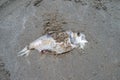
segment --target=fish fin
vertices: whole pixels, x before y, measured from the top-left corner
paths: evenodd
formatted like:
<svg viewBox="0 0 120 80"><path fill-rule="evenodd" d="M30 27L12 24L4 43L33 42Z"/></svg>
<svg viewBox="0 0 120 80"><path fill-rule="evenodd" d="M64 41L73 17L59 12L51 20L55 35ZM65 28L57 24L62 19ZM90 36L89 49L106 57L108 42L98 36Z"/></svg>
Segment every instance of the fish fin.
<svg viewBox="0 0 120 80"><path fill-rule="evenodd" d="M19 52L18 51L18 56L28 56L30 52L30 50L27 45L26 47Z"/></svg>

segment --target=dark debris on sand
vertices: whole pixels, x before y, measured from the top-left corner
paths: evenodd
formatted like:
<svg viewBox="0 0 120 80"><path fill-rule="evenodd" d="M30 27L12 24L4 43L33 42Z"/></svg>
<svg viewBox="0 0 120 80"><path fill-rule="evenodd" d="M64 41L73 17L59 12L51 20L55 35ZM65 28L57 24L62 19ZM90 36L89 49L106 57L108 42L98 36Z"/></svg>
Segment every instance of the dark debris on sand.
<svg viewBox="0 0 120 80"><path fill-rule="evenodd" d="M10 80L10 75L9 71L5 69L5 65L0 57L0 80Z"/></svg>
<svg viewBox="0 0 120 80"><path fill-rule="evenodd" d="M68 38L68 35L65 33L63 28L62 28L64 24L67 24L67 22L66 22L62 19L58 19L61 17L57 14L59 13L49 13L48 15L47 13L48 19L46 19L44 24L43 27L44 31L43 29L43 34L49 34L58 42L64 42L65 39Z"/></svg>

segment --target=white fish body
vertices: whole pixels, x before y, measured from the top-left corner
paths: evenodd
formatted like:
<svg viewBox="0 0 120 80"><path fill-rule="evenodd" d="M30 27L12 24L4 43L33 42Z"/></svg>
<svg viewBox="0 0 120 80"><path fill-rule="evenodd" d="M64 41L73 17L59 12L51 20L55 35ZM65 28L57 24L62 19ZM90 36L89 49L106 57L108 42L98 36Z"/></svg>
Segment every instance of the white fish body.
<svg viewBox="0 0 120 80"><path fill-rule="evenodd" d="M77 33L73 33L72 31L67 31L65 32L69 35L68 39L67 37L65 42L55 42L57 41L50 36L51 35L46 35L42 36L36 40L31 43L22 50L19 52L19 56L23 56L24 55L28 56L31 50L34 49L38 50L40 52L43 50L48 50L57 52L55 53L57 54L61 54L65 52L69 51L75 48L79 47L83 49L84 49L85 45L88 41L85 39L85 35L81 33L80 37L79 35L78 37Z"/></svg>

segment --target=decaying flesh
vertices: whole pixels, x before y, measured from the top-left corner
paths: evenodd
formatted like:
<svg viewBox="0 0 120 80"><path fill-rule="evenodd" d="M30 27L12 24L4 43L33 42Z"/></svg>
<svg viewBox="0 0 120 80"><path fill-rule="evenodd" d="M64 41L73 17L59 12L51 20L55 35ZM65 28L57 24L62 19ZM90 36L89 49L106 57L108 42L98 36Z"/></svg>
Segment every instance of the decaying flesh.
<svg viewBox="0 0 120 80"><path fill-rule="evenodd" d="M67 32L62 32L57 35L63 35L61 34L65 35L64 34L68 36L66 37L62 40L61 41L57 41L57 39L54 39L53 34L51 35L47 34L42 36L28 45L21 51L19 53L20 56L27 55L25 56L29 55L30 51L35 49L39 51L40 52L45 51L43 50L47 50L52 51L57 53L54 54L60 54L70 51L75 48L80 48L84 49L85 45L88 41L85 39L85 35L81 33L80 34L72 32L73 31L65 31Z"/></svg>

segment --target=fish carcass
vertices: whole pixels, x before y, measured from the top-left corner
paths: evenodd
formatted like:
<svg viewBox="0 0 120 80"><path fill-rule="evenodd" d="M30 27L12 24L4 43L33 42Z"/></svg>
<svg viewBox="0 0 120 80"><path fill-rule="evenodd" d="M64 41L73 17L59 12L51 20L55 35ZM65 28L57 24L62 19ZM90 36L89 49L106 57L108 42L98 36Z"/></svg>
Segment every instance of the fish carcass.
<svg viewBox="0 0 120 80"><path fill-rule="evenodd" d="M24 56L24 55L28 56L31 50L38 50L41 54L41 52L47 50L56 52L54 53L56 54L60 54L73 50L75 48L79 48L84 49L85 45L89 42L87 41L85 35L82 33L69 31L65 31L65 32L58 33L60 34L62 33L63 35L60 36L64 36L64 34L67 35L66 39L65 37L64 40L60 41L57 41L51 34L47 34L42 36L36 40L32 42L28 45L22 50L20 51L18 55L20 56Z"/></svg>

